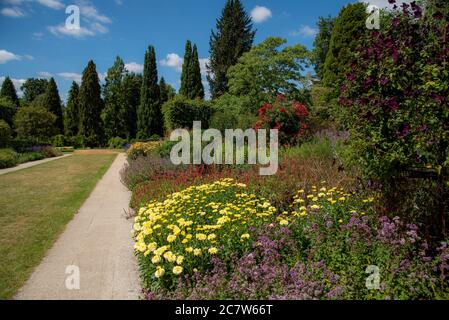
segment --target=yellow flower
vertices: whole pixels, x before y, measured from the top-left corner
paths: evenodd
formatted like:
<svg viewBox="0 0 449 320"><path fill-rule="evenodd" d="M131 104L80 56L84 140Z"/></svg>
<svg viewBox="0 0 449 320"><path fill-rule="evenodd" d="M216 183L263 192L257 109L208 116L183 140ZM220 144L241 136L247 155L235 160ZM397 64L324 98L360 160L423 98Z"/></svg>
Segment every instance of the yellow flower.
<svg viewBox="0 0 449 320"><path fill-rule="evenodd" d="M191 247L189 247L184 250L189 253L192 252L193 252L193 248Z"/></svg>
<svg viewBox="0 0 449 320"><path fill-rule="evenodd" d="M312 204L311 209L316 210L320 209L320 206L318 205L313 205Z"/></svg>
<svg viewBox="0 0 449 320"><path fill-rule="evenodd" d="M153 260L151 260L153 264L157 264L161 262L161 260L162 260L160 256L156 255L151 259Z"/></svg>
<svg viewBox="0 0 449 320"><path fill-rule="evenodd" d="M218 249L214 247L210 247L212 248L209 248L208 252L213 255L214 253L215 255L218 251Z"/></svg>
<svg viewBox="0 0 449 320"><path fill-rule="evenodd" d="M204 234L200 233L196 235L196 238L201 241L208 239L206 238L208 237Z"/></svg>
<svg viewBox="0 0 449 320"><path fill-rule="evenodd" d="M183 272L183 268L180 266L175 266L173 269L173 274L178 275L182 273Z"/></svg>
<svg viewBox="0 0 449 320"><path fill-rule="evenodd" d="M213 240L217 237L216 236L215 234L212 234L208 235L207 239L209 240Z"/></svg>
<svg viewBox="0 0 449 320"><path fill-rule="evenodd" d="M176 240L176 236L174 235L170 235L167 237L167 241L170 243L175 241Z"/></svg>
<svg viewBox="0 0 449 320"><path fill-rule="evenodd" d="M244 239L249 239L250 237L250 235L246 233L247 234L243 234L241 237L242 241Z"/></svg>
<svg viewBox="0 0 449 320"><path fill-rule="evenodd" d="M341 197L337 200L341 201L345 201L347 199L345 197Z"/></svg>
<svg viewBox="0 0 449 320"><path fill-rule="evenodd" d="M287 220L283 219L280 221L280 225L283 226L285 226L289 224L289 222Z"/></svg>
<svg viewBox="0 0 449 320"><path fill-rule="evenodd" d="M183 263L184 259L184 257L182 256L178 256L176 260L176 263L179 265Z"/></svg>
<svg viewBox="0 0 449 320"><path fill-rule="evenodd" d="M163 257L169 262L175 262L176 260L176 254L175 256L172 252L168 251L169 252L164 253Z"/></svg>
<svg viewBox="0 0 449 320"><path fill-rule="evenodd" d="M198 271L197 267L196 269L195 267L193 270L194 273L197 273Z"/></svg>
<svg viewBox="0 0 449 320"><path fill-rule="evenodd" d="M194 256L198 256L201 255L201 249L196 248L196 249L193 250Z"/></svg>
<svg viewBox="0 0 449 320"><path fill-rule="evenodd" d="M339 219L341 220L337 221L341 224L343 223L343 219Z"/></svg>
<svg viewBox="0 0 449 320"><path fill-rule="evenodd" d="M157 248L157 244L154 242L151 243L147 246L149 247L147 247L150 252L152 252L156 250Z"/></svg>
<svg viewBox="0 0 449 320"><path fill-rule="evenodd" d="M155 277L158 278L162 277L165 273L165 269L163 268L158 268L155 273Z"/></svg>

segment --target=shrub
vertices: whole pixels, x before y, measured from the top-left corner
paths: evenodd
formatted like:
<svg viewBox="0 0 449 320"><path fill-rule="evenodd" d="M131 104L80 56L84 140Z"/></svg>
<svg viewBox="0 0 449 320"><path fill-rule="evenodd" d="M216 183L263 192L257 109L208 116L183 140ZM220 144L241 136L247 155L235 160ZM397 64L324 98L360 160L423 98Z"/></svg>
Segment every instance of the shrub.
<svg viewBox="0 0 449 320"><path fill-rule="evenodd" d="M258 110L259 120L256 124L256 128L277 129L279 130L279 140L281 144L293 144L299 142L301 138L305 135L308 127L306 120L309 114L306 106L296 101L287 101L285 95L278 95L278 96L273 104L266 103Z"/></svg>
<svg viewBox="0 0 449 320"><path fill-rule="evenodd" d="M175 141L165 140L156 148L155 153L160 156L158 157L165 158L169 158L170 156L171 151L174 145L175 145L179 142Z"/></svg>
<svg viewBox="0 0 449 320"><path fill-rule="evenodd" d="M212 113L212 109L207 101L199 100L188 100L182 96L178 96L162 105L162 110L164 117L165 126L167 130L172 130L180 128L186 128L191 129L194 121L201 121L203 129L209 127L209 120Z"/></svg>
<svg viewBox="0 0 449 320"><path fill-rule="evenodd" d="M128 159L137 159L137 157L142 156L146 156L152 154L156 151L160 144L160 142L158 141L150 141L148 142L137 142L131 145L127 151L127 155Z"/></svg>
<svg viewBox="0 0 449 320"><path fill-rule="evenodd" d="M11 102L11 99L7 97L0 97L0 120L3 120L11 126L13 125L13 119L15 114L17 110L16 106L12 100Z"/></svg>
<svg viewBox="0 0 449 320"><path fill-rule="evenodd" d="M0 120L0 147L4 147L8 146L9 142L10 142L12 130L11 129L7 122L3 121L5 120Z"/></svg>
<svg viewBox="0 0 449 320"><path fill-rule="evenodd" d="M55 149L63 153L71 153L75 151L75 148L71 146L69 147L56 147Z"/></svg>
<svg viewBox="0 0 449 320"><path fill-rule="evenodd" d="M134 226L136 242L134 247L138 255L144 287L148 289L157 287L172 288L184 274L192 275L196 272L203 272L211 267L211 257L216 256L227 261L231 256L247 250L250 244L251 234L250 227L259 226L270 221L276 210L271 204L264 199L245 192L246 186L235 182L231 179L224 179L211 184L190 187L180 192L168 196L164 202L153 201L146 206L140 209Z"/></svg>
<svg viewBox="0 0 449 320"><path fill-rule="evenodd" d="M0 149L0 169L12 167L16 166L18 163L19 158L18 154L13 150L11 149Z"/></svg>
<svg viewBox="0 0 449 320"><path fill-rule="evenodd" d="M46 146L42 148L41 151L45 157L46 158L58 157L63 155L64 154L60 151L50 146Z"/></svg>
<svg viewBox="0 0 449 320"><path fill-rule="evenodd" d="M28 152L24 153L21 153L19 156L18 163L24 163L34 161L41 160L45 158L45 155L41 152Z"/></svg>
<svg viewBox="0 0 449 320"><path fill-rule="evenodd" d="M53 135L54 131L54 125L56 120L56 116L42 107L21 107L17 112L14 119L14 124L19 138L32 138L36 139L40 141L48 140Z"/></svg>
<svg viewBox="0 0 449 320"><path fill-rule="evenodd" d="M123 149L127 143L127 140L120 137L114 137L110 139L109 138L108 144L108 148L113 149Z"/></svg>
<svg viewBox="0 0 449 320"><path fill-rule="evenodd" d="M68 140L64 135L60 134L55 136L52 138L52 145L55 147L63 147L67 145Z"/></svg>
<svg viewBox="0 0 449 320"><path fill-rule="evenodd" d="M441 226L441 230L434 230L434 236L446 236L449 207L449 145L448 141L449 129L448 97L449 93L447 66L448 51L445 45L449 40L448 30L449 26L448 15L436 12L432 18L422 18L423 10L413 2L412 5L404 5L402 10L391 14L381 29L370 34L360 48L348 74L339 101L346 116L346 124L350 130L355 159L358 161L365 175L379 184L387 196L387 209L405 214L413 213L434 217L424 222L428 225ZM416 194L403 192L411 185L419 192L424 184L428 185L427 200ZM408 201L412 196L419 200L412 203Z"/></svg>

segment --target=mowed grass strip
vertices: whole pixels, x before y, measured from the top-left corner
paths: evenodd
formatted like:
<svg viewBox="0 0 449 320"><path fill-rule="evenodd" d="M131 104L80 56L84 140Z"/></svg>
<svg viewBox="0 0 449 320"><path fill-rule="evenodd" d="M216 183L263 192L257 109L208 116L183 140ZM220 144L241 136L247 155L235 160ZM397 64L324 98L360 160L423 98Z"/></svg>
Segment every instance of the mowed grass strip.
<svg viewBox="0 0 449 320"><path fill-rule="evenodd" d="M60 234L87 198L99 180L111 165L117 154L76 154L72 156L0 176L0 299L10 299L24 283Z"/></svg>

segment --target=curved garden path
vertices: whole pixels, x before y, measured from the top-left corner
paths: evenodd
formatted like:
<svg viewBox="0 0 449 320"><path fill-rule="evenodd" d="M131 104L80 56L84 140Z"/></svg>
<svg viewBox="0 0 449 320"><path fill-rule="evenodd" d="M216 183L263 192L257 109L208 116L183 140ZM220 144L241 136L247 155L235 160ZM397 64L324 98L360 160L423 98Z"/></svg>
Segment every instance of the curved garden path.
<svg viewBox="0 0 449 320"><path fill-rule="evenodd" d="M139 278L136 261L133 252L133 242L131 236L132 221L125 218L125 210L129 206L130 193L120 182L119 172L126 161L125 154L119 154L111 166L92 192L63 233L48 252L46 256L23 287L14 298L17 299L138 299L140 293ZM76 268L79 268L79 289L76 289Z"/></svg>

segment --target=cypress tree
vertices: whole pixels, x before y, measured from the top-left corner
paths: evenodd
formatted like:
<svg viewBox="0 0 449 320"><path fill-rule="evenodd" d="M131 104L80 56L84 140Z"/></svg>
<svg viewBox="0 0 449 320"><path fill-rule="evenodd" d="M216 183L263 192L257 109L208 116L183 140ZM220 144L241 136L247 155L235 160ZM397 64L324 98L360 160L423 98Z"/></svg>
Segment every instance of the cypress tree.
<svg viewBox="0 0 449 320"><path fill-rule="evenodd" d="M362 37L367 33L366 22L367 17L366 8L366 4L362 3L356 3L345 6L340 12L334 24L331 37L328 51L323 69L323 81L325 85L330 87L339 88L341 83L345 76L350 70L350 63L353 58L353 54L357 47Z"/></svg>
<svg viewBox="0 0 449 320"><path fill-rule="evenodd" d="M126 74L123 81L123 90L125 105L126 132L128 139L132 139L136 137L137 133L137 111L140 101L140 95L142 84L142 76L139 74L130 73L132 74Z"/></svg>
<svg viewBox="0 0 449 320"><path fill-rule="evenodd" d="M160 92L160 98L161 104L163 104L168 101L168 90L164 77L161 77L159 84Z"/></svg>
<svg viewBox="0 0 449 320"><path fill-rule="evenodd" d="M12 81L9 77L6 77L3 82L0 92L0 96L9 98L17 108L20 106L19 101L15 87Z"/></svg>
<svg viewBox="0 0 449 320"><path fill-rule="evenodd" d="M241 4L240 0L227 0L226 4L219 19L217 19L216 26L217 31L212 31L210 39L210 62L208 66L209 73L208 78L213 99L217 98L228 91L228 80L226 75L229 68L237 63L238 59L246 52L250 50L254 39L255 33L250 17Z"/></svg>
<svg viewBox="0 0 449 320"><path fill-rule="evenodd" d="M106 138L109 139L115 137L120 137L124 138L127 136L126 127L126 120L125 103L123 91L123 79L127 72L123 61L118 55L113 65L107 72L107 77L106 75L103 94L105 107L102 113L102 117L104 124Z"/></svg>
<svg viewBox="0 0 449 320"><path fill-rule="evenodd" d="M79 129L79 104L78 100L79 96L79 86L74 80L68 93L68 97L65 118L65 129L66 135L70 136L74 136L78 135Z"/></svg>
<svg viewBox="0 0 449 320"><path fill-rule="evenodd" d="M101 112L103 108L103 102L101 98L101 88L99 78L96 69L96 65L91 59L83 72L82 81L80 89L79 98L80 124L80 129L79 133L83 136L85 145L89 147L97 147L103 145L103 126L101 118Z"/></svg>
<svg viewBox="0 0 449 320"><path fill-rule="evenodd" d="M61 101L56 83L54 79L55 78L51 78L47 86L46 91L43 97L43 106L49 111L55 115L56 117L55 125L56 133L60 134L64 134L63 112L62 108Z"/></svg>
<svg viewBox="0 0 449 320"><path fill-rule="evenodd" d="M138 132L137 137L142 139L149 138L153 135L163 135L163 124L160 100L160 90L158 84L158 78L156 60L155 50L153 46L149 46L145 56L144 68L140 103L137 115L138 121Z"/></svg>
<svg viewBox="0 0 449 320"><path fill-rule="evenodd" d="M192 60L190 64L190 70L191 86L192 86L190 90L189 97L191 99L195 99L197 98L204 99L204 88L202 82L201 71L198 54L197 46L195 44L193 48Z"/></svg>
<svg viewBox="0 0 449 320"><path fill-rule="evenodd" d="M190 67L192 60L192 46L190 40L187 40L185 48L185 52L184 57L182 69L181 80L181 84L179 93L184 96L187 97L189 96L191 85L191 65Z"/></svg>

